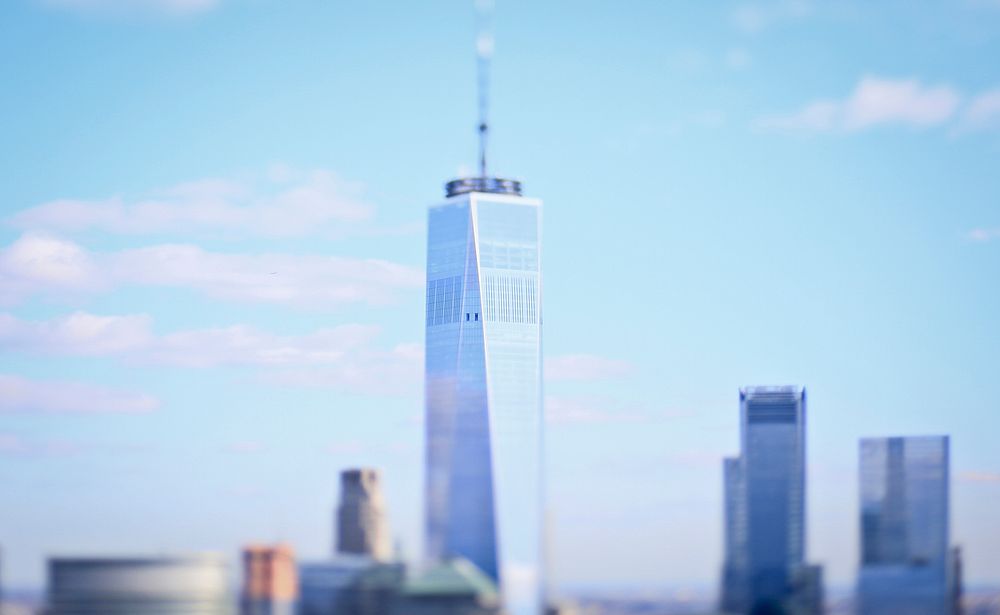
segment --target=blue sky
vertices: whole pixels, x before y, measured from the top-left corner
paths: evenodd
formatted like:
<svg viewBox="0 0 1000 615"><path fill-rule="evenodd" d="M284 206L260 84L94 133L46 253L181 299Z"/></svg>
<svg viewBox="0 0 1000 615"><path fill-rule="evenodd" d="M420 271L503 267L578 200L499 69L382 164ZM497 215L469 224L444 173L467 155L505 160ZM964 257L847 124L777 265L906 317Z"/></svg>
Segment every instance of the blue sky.
<svg viewBox="0 0 1000 615"><path fill-rule="evenodd" d="M953 435L953 538L965 546L969 579L1000 583L1000 456L997 452L1000 317L1000 5L994 0L847 2L508 2L496 7L492 166L544 200L545 337L552 566L556 585L627 584L650 588L715 583L721 554L721 457L737 452L739 385L796 383L809 388L809 553L837 584L854 578L857 539L857 439L862 436L946 433ZM328 553L338 470L360 463L384 469L395 534L413 558L420 550L424 216L448 180L472 167L475 155L474 12L470 2L382 3L257 0L14 0L0 6L0 186L0 539L9 583L39 586L47 553L234 550L248 541L289 540L306 559Z"/></svg>

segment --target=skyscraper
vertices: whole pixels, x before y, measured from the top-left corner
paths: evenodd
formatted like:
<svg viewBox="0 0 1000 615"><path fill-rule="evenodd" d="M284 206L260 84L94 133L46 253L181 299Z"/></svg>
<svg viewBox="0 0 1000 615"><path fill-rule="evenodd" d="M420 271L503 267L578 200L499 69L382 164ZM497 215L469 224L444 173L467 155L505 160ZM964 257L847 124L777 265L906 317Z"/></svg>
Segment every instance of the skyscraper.
<svg viewBox="0 0 1000 615"><path fill-rule="evenodd" d="M748 387L740 390L741 456L724 460L725 552L721 586L720 607L726 612L747 612L762 606L816 605L822 596L822 570L805 565L805 441L806 393L802 387Z"/></svg>
<svg viewBox="0 0 1000 615"><path fill-rule="evenodd" d="M522 197L520 183L483 176L449 182L445 202L429 210L426 321L426 550L432 561L464 556L498 584L505 609L513 615L536 614L540 610L542 586L542 419L540 201Z"/></svg>
<svg viewBox="0 0 1000 615"><path fill-rule="evenodd" d="M741 458L724 458L723 472L724 496L724 558L721 585L720 610L729 613L744 611L746 602L746 530L743 510Z"/></svg>
<svg viewBox="0 0 1000 615"><path fill-rule="evenodd" d="M243 548L243 587L241 595L241 615L293 615L298 587L294 550L288 545L265 546L254 545Z"/></svg>
<svg viewBox="0 0 1000 615"><path fill-rule="evenodd" d="M336 528L337 542L335 552L345 554L366 555L378 561L388 561L392 556L391 539L378 470L367 468L345 470L341 474L341 485L340 502L338 507Z"/></svg>
<svg viewBox="0 0 1000 615"><path fill-rule="evenodd" d="M909 615L942 615L951 612L949 537L949 440L947 436L864 438L860 444L861 565L858 582L859 613L865 615L905 613Z"/></svg>
<svg viewBox="0 0 1000 615"><path fill-rule="evenodd" d="M747 579L751 605L765 601L780 601L786 598L793 570L804 562L805 540L805 441L806 392L798 387L750 387L741 391L741 433L745 502Z"/></svg>

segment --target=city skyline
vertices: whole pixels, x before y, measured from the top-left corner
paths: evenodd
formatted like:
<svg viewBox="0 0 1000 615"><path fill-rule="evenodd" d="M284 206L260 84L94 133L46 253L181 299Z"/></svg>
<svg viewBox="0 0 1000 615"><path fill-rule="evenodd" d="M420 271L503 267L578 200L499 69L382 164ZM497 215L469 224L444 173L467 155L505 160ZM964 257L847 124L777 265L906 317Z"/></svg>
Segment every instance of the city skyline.
<svg viewBox="0 0 1000 615"><path fill-rule="evenodd" d="M505 3L498 17L494 167L546 198L546 398L553 585L715 586L722 558L721 459L738 448L732 391L751 383L799 382L810 389L809 560L824 564L831 585L853 584L858 564L856 441L866 435L948 433L954 439L953 542L963 545L968 582L998 582L1000 463L989 436L1000 425L991 388L998 366L1000 291L995 287L1000 239L995 170L1000 73L982 59L1000 53L1000 9L972 0L907 12L904 4L776 2L676 8L640 1L629 11L565 4L566 19L524 2ZM418 559L422 537L421 365L424 293L424 209L437 200L441 179L469 173L474 154L470 6L451 2L446 19L426 8L399 5L390 20L368 7L151 0L137 13L116 10L114 1L83 3L20 0L0 7L0 79L22 85L0 103L10 146L0 153L7 185L0 231L0 492L3 535L6 584L40 586L45 556L62 553L236 550L248 540L287 540L307 561L328 555L336 470L362 465L382 468L393 525L410 559ZM848 42L852 52L832 59L821 52Z"/></svg>

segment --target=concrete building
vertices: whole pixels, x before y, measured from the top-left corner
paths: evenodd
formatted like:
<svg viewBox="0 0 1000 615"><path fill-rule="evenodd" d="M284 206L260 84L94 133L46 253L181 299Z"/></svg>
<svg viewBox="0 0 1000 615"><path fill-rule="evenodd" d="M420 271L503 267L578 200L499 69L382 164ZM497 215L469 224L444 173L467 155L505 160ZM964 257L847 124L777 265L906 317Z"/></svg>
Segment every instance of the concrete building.
<svg viewBox="0 0 1000 615"><path fill-rule="evenodd" d="M392 556L391 539L386 510L378 470L367 468L345 470L341 475L341 485L340 502L337 510L335 554L365 555L377 561L389 561Z"/></svg>
<svg viewBox="0 0 1000 615"><path fill-rule="evenodd" d="M240 608L242 615L293 615L298 591L298 585L294 551L290 546L281 544L272 546L256 545L245 547L242 554L243 566L243 586L240 599Z"/></svg>
<svg viewBox="0 0 1000 615"><path fill-rule="evenodd" d="M230 615L232 598L227 587L228 570L225 560L221 555L206 554L189 556L137 558L52 558L48 566L48 615Z"/></svg>

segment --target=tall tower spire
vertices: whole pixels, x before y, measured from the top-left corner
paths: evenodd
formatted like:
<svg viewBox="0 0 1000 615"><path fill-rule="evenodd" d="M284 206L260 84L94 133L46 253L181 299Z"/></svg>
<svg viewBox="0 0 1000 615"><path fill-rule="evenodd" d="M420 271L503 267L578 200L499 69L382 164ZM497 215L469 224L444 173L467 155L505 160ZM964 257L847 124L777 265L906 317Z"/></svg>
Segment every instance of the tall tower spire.
<svg viewBox="0 0 1000 615"><path fill-rule="evenodd" d="M459 178L446 183L446 194L449 198L473 192L503 194L518 196L522 194L521 183L515 180L499 178L488 174L488 147L490 76L491 64L494 51L494 40L492 26L494 0L474 0L476 12L476 31L478 123L479 165L478 173L470 177Z"/></svg>
<svg viewBox="0 0 1000 615"><path fill-rule="evenodd" d="M487 177L487 148L489 124L488 119L489 103L490 70L494 47L494 41L492 29L492 20L494 5L494 0L476 0L477 34L476 38L478 103L479 125L479 155L480 171L479 175L482 179Z"/></svg>

